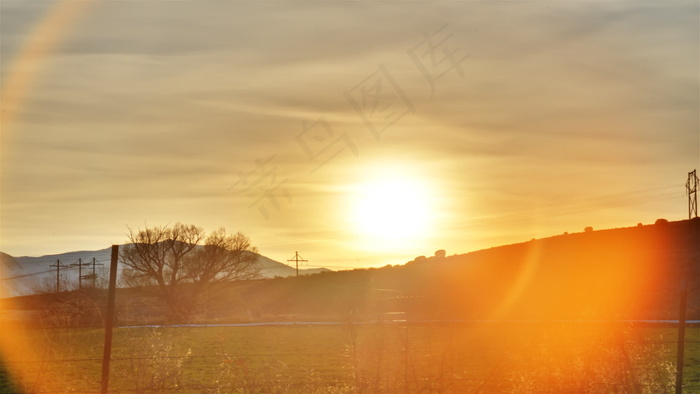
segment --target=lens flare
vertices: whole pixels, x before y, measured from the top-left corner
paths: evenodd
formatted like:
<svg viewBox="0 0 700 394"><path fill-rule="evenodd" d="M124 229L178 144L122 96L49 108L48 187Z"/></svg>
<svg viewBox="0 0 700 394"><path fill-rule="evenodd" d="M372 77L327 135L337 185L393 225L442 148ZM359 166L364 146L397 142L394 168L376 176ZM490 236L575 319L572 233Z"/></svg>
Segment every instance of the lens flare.
<svg viewBox="0 0 700 394"><path fill-rule="evenodd" d="M93 1L75 0L64 0L54 4L36 26L23 46L8 67L7 75L0 94L2 109L1 125L3 133L3 143L8 145L12 136L13 126L42 71L47 62L48 56L58 47L85 12ZM27 380L16 367L18 360L29 359L36 359L39 349L31 344L26 335L28 328L17 318L11 301L4 299L7 283L1 283L0 288L0 357L12 377L17 380Z"/></svg>

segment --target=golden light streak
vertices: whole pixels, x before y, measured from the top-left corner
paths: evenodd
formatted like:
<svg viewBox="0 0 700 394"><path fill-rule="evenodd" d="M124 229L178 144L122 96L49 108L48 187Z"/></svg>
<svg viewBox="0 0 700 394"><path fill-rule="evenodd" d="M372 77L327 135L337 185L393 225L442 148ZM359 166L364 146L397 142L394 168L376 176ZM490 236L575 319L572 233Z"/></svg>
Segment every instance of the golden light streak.
<svg viewBox="0 0 700 394"><path fill-rule="evenodd" d="M513 306L520 298L525 291L529 287L538 267L541 256L541 243L535 242L528 249L526 257L523 264L518 268L518 273L515 281L508 290L501 303L494 312L491 318L496 320L504 318Z"/></svg>
<svg viewBox="0 0 700 394"><path fill-rule="evenodd" d="M85 13L91 1L83 0L65 0L58 2L46 13L27 38L26 42L9 65L7 75L0 92L0 131L2 135L1 143L9 144L12 136L13 127L42 72L50 55L56 50L68 35L71 29ZM19 376L19 370L13 362L24 359L37 359L39 349L31 344L26 335L28 328L22 322L8 299L0 298L0 356L13 378L31 378L27 376ZM0 288L0 297L6 296L8 283L1 283ZM7 277L4 272L0 277Z"/></svg>
<svg viewBox="0 0 700 394"><path fill-rule="evenodd" d="M33 86L38 79L43 68L46 64L48 56L57 48L70 32L70 27L74 25L86 11L92 0L65 0L57 2L41 20L29 36L26 42L9 66L7 76L0 92L0 108L2 108L1 124L2 126L3 140L7 143L13 125L23 105L29 96Z"/></svg>

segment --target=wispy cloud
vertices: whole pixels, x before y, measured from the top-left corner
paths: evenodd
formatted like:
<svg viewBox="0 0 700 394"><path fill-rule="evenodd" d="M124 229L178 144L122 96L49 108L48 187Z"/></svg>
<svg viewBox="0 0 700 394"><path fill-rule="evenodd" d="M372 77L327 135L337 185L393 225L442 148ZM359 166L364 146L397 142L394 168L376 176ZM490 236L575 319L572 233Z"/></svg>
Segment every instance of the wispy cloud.
<svg viewBox="0 0 700 394"><path fill-rule="evenodd" d="M395 161L422 164L450 195L453 220L480 209L490 212L500 205L528 207L574 198L592 190L633 190L664 183L699 164L698 3L592 2L437 2L254 3L250 2L104 2L94 4L45 62L26 101L20 107L4 108L16 114L18 121L2 133L2 250L23 254L59 252L35 246L36 237L60 239L41 230L56 218L67 234L84 234L87 220L102 222L104 234L123 234L123 226L172 218L212 227L224 226L249 232L263 244L265 236L313 242L326 258L342 253L344 231L331 222L343 194L336 192L376 163ZM376 139L344 94L377 70L382 64L414 108ZM241 174L256 170L256 160L274 157L277 181L285 180L292 198L265 220L245 195L230 190ZM450 44L467 54L462 75L453 71L432 85L408 53L426 34L446 25ZM45 10L45 2L2 2L3 86L9 78L6 70ZM333 137L348 136L356 150L345 150L321 169L298 142L304 121L314 122L323 117L332 128ZM460 250L460 235L444 234L445 248ZM530 228L525 226L513 229L513 240L529 237ZM660 201L659 215L676 212ZM633 206L627 212L630 222L640 221ZM541 231L560 233L559 221ZM291 244L271 247L272 257ZM601 225L620 225L601 216Z"/></svg>

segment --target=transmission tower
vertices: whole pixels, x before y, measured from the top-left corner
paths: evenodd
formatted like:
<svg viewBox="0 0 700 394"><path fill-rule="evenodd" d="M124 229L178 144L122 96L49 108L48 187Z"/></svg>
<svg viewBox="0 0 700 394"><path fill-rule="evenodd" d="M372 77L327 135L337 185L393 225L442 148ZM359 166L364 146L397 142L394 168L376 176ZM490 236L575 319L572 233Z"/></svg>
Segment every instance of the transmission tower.
<svg viewBox="0 0 700 394"><path fill-rule="evenodd" d="M309 260L305 260L300 257L302 256L299 256L298 252L295 252L295 255L293 259L287 260L288 262L292 262L292 261L296 262L296 276L298 277L299 272L299 268L298 268L300 260L302 262L306 262Z"/></svg>
<svg viewBox="0 0 700 394"><path fill-rule="evenodd" d="M678 329L678 340L676 366L677 366L676 375L675 394L681 394L683 391L684 356L685 344L685 335L686 317L688 284L688 278L691 277L691 265L688 265L682 274L680 288L680 305ZM690 235L691 240L694 238L693 233L694 226L692 220L698 217L697 196L697 192L699 181L695 170L688 173L688 178L686 184L686 189L688 197L688 207Z"/></svg>
<svg viewBox="0 0 700 394"><path fill-rule="evenodd" d="M698 186L700 182L696 173L696 170L692 170L694 171L688 173L688 179L686 183L686 189L688 196L688 204L689 220L691 220L698 217L698 211L697 192Z"/></svg>

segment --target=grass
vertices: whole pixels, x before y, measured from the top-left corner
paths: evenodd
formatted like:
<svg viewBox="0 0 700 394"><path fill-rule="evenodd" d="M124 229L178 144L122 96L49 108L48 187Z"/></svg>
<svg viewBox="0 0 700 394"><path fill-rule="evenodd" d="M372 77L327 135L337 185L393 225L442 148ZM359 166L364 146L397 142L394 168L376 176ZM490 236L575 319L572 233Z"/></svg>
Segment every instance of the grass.
<svg viewBox="0 0 700 394"><path fill-rule="evenodd" d="M286 392L322 393L387 392L620 392L653 393L673 392L675 373L675 329L643 326L563 323L541 324L480 323L476 324L365 325L220 327L198 328L121 328L115 330L110 392L230 392L253 393ZM103 333L100 329L37 329L29 333L41 351L31 359L13 360L7 364L23 372L15 384L26 392L99 392ZM687 336L685 385L687 392L700 392L700 328L688 328Z"/></svg>

